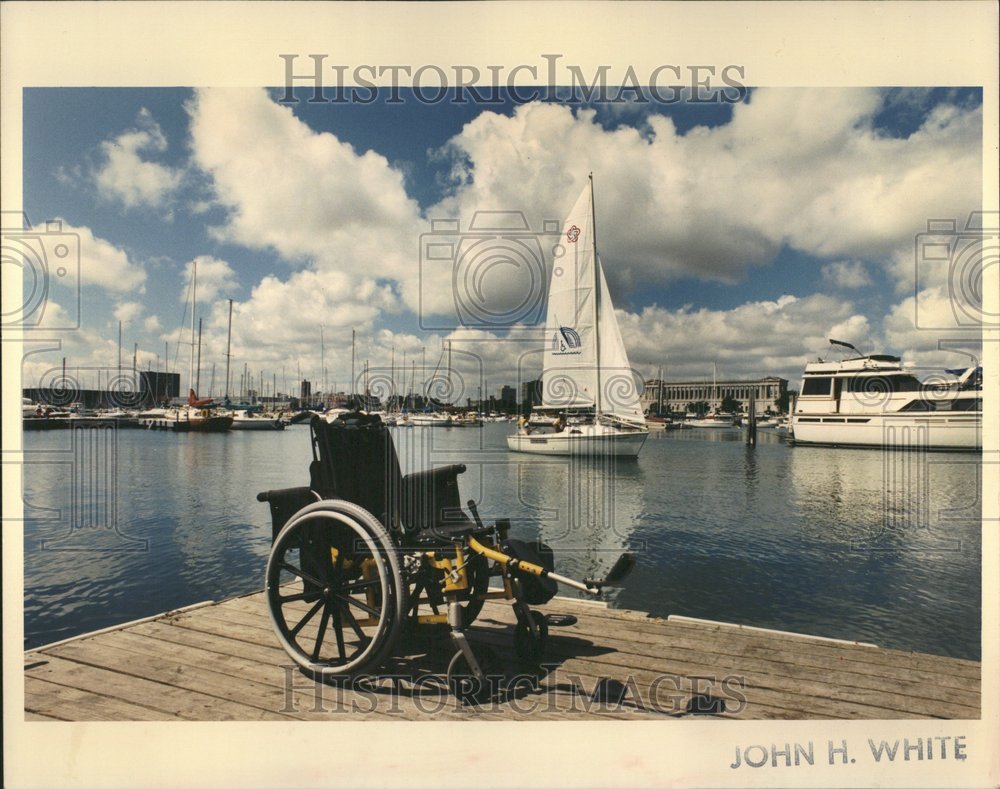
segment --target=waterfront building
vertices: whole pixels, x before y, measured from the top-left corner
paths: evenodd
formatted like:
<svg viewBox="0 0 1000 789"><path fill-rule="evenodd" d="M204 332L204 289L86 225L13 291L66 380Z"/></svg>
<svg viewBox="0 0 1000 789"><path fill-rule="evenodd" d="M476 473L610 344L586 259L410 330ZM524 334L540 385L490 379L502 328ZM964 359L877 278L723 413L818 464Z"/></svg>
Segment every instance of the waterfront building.
<svg viewBox="0 0 1000 789"><path fill-rule="evenodd" d="M542 379L536 379L534 380L521 383L520 390L520 398L522 403L527 402L533 407L541 404L542 400Z"/></svg>
<svg viewBox="0 0 1000 789"><path fill-rule="evenodd" d="M738 402L741 410L746 413L752 396L755 400L757 413L762 413L768 410L778 411L776 403L787 392L788 380L779 377L767 376L759 379L720 380L714 384L710 381L692 381L670 382L653 379L645 381L641 402L645 411L655 410L662 394L663 410L671 412L685 412L689 403L706 401L713 412L720 407L727 396Z"/></svg>
<svg viewBox="0 0 1000 789"><path fill-rule="evenodd" d="M504 408L511 410L516 409L517 405L517 390L514 386L504 385L500 389L498 399Z"/></svg>

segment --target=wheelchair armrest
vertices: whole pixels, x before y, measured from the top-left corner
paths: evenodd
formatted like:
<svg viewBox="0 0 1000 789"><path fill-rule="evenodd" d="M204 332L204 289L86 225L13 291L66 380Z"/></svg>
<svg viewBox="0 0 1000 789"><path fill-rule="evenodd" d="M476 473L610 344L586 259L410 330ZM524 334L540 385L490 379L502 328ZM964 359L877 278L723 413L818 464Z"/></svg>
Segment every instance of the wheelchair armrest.
<svg viewBox="0 0 1000 789"><path fill-rule="evenodd" d="M277 489L260 492L255 496L258 502L269 502L291 497L296 496L300 496L306 493L311 493L311 488L307 486L305 487L300 487L281 489Z"/></svg>
<svg viewBox="0 0 1000 789"><path fill-rule="evenodd" d="M403 479L404 485L408 485L417 484L423 481L435 481L439 479L453 478L467 470L465 464L451 464L453 465L440 466L406 475Z"/></svg>
<svg viewBox="0 0 1000 789"><path fill-rule="evenodd" d="M290 488L270 490L258 493L256 498L259 502L268 502L272 520L272 541L291 517L300 509L321 498L309 487Z"/></svg>

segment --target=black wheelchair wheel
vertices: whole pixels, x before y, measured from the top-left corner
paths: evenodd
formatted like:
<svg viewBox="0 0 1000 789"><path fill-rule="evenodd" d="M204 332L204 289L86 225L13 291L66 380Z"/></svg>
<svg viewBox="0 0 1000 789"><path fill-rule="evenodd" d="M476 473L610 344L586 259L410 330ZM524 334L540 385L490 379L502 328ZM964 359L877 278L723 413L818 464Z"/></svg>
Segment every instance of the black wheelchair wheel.
<svg viewBox="0 0 1000 789"><path fill-rule="evenodd" d="M532 622L531 626L526 622L518 622L515 627L514 638L515 651L520 659L533 664L537 664L543 656L548 634L548 626L545 616L536 611L529 611L528 615Z"/></svg>
<svg viewBox="0 0 1000 789"><path fill-rule="evenodd" d="M406 608L406 590L396 546L382 525L369 512L358 506L342 500L324 500L304 507L290 519L273 543L264 580L269 613L279 641L292 659L310 674L320 677L336 677L374 670L389 654L401 630Z"/></svg>

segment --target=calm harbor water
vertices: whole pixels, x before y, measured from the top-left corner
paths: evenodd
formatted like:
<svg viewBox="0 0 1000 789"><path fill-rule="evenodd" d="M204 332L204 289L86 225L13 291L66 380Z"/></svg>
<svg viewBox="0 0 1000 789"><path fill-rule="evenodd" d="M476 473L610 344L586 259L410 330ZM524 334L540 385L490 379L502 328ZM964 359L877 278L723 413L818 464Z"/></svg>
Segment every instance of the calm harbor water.
<svg viewBox="0 0 1000 789"><path fill-rule="evenodd" d="M636 552L639 564L624 586L610 595L612 605L661 615L680 614L973 659L980 658L980 470L979 455L790 447L775 434L762 431L758 446L748 449L739 430L652 433L637 461L580 461L508 453L503 438L514 426L500 423L473 429L415 428L395 431L403 472L459 461L470 467L459 479L463 501L474 497L484 518L510 517L515 536L545 539L555 550L557 570L575 577L601 575L625 546ZM175 434L138 430L56 431L25 434L25 636L29 647L198 602L261 589L271 530L267 507L254 499L257 491L306 484L310 456L308 428L301 424L279 433Z"/></svg>

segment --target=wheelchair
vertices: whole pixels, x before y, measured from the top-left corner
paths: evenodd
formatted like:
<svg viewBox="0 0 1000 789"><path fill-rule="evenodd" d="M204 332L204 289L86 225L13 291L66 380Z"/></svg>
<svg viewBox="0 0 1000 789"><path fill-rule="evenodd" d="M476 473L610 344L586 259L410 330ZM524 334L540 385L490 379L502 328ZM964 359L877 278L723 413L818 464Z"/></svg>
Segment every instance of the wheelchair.
<svg viewBox="0 0 1000 789"><path fill-rule="evenodd" d="M514 647L520 659L538 664L547 638L547 620L529 607L549 601L559 583L595 596L605 587L618 585L634 566L634 556L624 552L603 580L576 580L556 574L550 548L510 539L508 519L485 526L472 499L467 504L469 515L461 507L457 477L467 469L459 463L402 476L391 434L378 416L355 412L329 422L317 416L310 423L312 454L309 486L258 493L257 500L269 504L272 521L272 543L265 576L265 596L275 633L285 651L305 673L320 681L370 674L391 656L400 636L412 626L447 625L456 650L448 668L449 687L471 680L484 684L493 656L474 653L465 633L489 599L511 600L515 614Z"/></svg>

